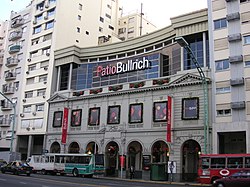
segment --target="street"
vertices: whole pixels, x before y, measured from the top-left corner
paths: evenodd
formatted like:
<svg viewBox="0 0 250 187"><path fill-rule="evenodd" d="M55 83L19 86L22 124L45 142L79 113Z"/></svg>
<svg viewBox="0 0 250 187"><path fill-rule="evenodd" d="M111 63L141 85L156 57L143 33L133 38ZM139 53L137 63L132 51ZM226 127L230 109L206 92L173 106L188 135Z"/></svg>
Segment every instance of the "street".
<svg viewBox="0 0 250 187"><path fill-rule="evenodd" d="M126 187L130 186L137 187L159 187L163 186L176 187L184 186L186 185L176 184L167 184L163 182L157 182L149 181L145 182L141 181L141 182L133 180L119 180L115 178L114 179L100 178L86 178L67 176L57 176L47 175L33 174L29 177L24 175L18 175L20 176L9 174L4 174L0 173L0 187L55 187L73 187L71 186L78 187L82 186L89 187ZM187 185L190 186L192 185Z"/></svg>

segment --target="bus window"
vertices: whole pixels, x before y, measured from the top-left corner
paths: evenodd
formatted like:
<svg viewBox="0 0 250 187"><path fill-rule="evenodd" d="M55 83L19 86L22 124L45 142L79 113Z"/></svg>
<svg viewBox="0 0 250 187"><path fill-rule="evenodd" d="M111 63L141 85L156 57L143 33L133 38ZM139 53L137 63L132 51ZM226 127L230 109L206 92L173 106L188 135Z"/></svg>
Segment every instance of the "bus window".
<svg viewBox="0 0 250 187"><path fill-rule="evenodd" d="M202 166L201 164L202 169L208 169L209 167L209 158L202 158L202 164L201 162Z"/></svg>
<svg viewBox="0 0 250 187"><path fill-rule="evenodd" d="M211 168L225 168L225 158L211 158Z"/></svg>
<svg viewBox="0 0 250 187"><path fill-rule="evenodd" d="M243 166L243 158L241 157L236 158L232 157L233 158L228 158L227 163L227 167L230 168L242 168Z"/></svg>
<svg viewBox="0 0 250 187"><path fill-rule="evenodd" d="M245 168L250 168L250 157L246 157L245 160Z"/></svg>
<svg viewBox="0 0 250 187"><path fill-rule="evenodd" d="M53 163L54 161L54 156L50 156L50 162Z"/></svg>

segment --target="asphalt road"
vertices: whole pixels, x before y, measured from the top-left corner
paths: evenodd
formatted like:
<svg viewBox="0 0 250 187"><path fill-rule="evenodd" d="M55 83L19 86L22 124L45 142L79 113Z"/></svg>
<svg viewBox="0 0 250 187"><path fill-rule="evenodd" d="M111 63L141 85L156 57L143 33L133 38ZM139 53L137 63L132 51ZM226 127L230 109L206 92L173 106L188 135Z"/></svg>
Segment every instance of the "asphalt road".
<svg viewBox="0 0 250 187"><path fill-rule="evenodd" d="M9 174L4 174L0 173L0 187L132 187L167 187L165 186L174 187L182 187L186 185L173 184L169 184L158 182L158 183L150 181L146 182L139 182L135 180L124 180L95 178L85 178L69 176L57 176L47 175L33 174L29 177L25 175L18 175L20 176Z"/></svg>

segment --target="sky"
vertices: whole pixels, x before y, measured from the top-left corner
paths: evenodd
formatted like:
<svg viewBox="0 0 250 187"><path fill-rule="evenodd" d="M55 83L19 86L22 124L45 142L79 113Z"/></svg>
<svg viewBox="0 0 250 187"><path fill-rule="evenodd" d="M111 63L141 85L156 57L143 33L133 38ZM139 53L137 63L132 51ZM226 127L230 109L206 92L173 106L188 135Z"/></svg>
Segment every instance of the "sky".
<svg viewBox="0 0 250 187"><path fill-rule="evenodd" d="M187 13L205 8L207 8L207 0L120 0L123 11L123 15L127 15L129 13L141 12L141 5L142 3L142 8L145 18L160 29L169 25L170 25L170 18ZM19 11L24 9L32 0L1 0L0 5L0 20L4 20L9 19L11 11Z"/></svg>

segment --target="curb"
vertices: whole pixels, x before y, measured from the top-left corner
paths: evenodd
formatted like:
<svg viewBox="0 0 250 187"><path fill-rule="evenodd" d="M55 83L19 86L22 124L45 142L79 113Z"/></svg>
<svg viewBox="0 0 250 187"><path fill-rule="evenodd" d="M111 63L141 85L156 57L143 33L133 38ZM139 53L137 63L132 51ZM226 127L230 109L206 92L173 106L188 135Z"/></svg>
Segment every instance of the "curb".
<svg viewBox="0 0 250 187"><path fill-rule="evenodd" d="M170 185L172 184L173 185L191 186L207 186L211 187L211 185L209 184L196 183L182 182L178 182L162 181L154 181L150 180L134 179L129 179L114 177L106 177L98 176L94 176L94 178L99 179L115 180L126 181L136 182L145 183L163 184Z"/></svg>

